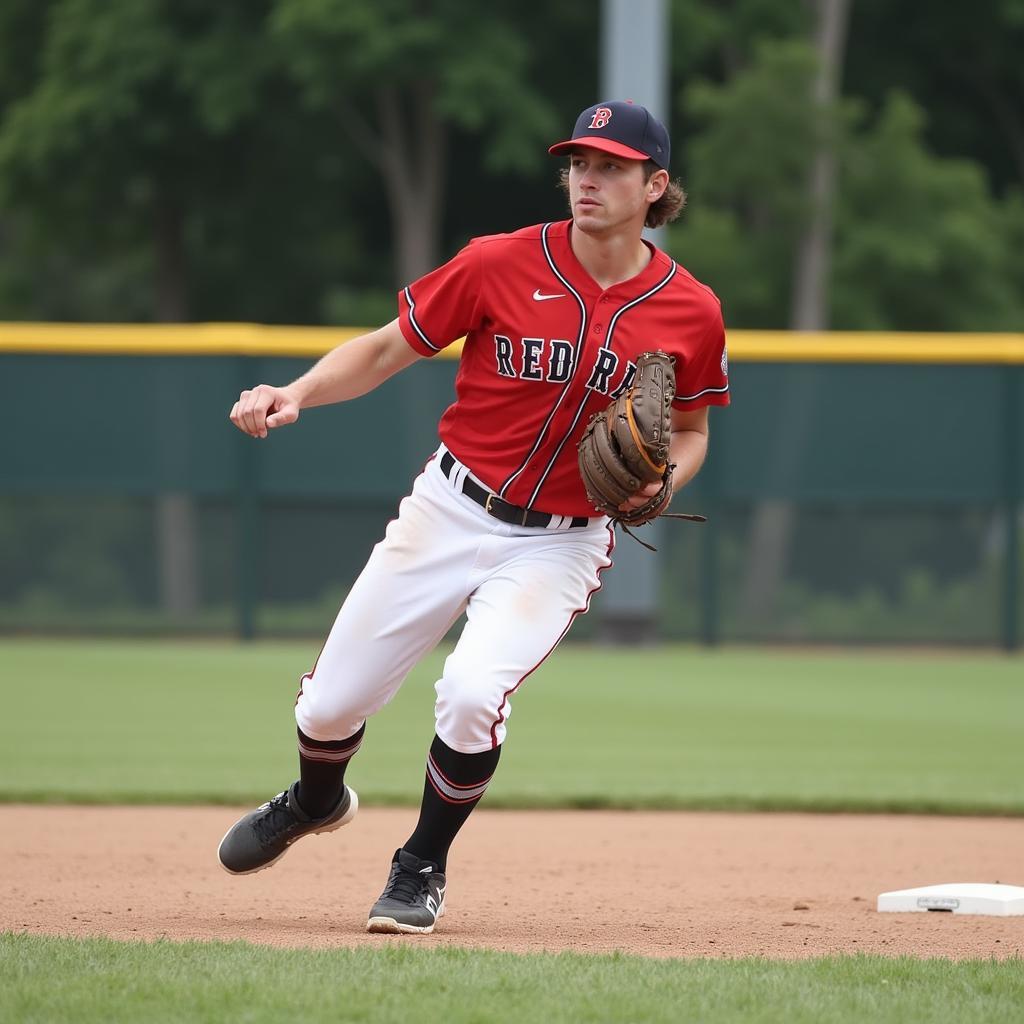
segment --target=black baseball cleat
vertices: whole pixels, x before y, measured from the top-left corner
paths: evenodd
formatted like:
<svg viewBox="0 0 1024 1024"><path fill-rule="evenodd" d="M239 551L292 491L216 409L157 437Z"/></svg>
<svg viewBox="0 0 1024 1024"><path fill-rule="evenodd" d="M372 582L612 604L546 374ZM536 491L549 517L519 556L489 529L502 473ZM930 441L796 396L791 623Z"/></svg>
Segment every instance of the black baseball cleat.
<svg viewBox="0 0 1024 1024"><path fill-rule="evenodd" d="M358 799L355 791L345 786L336 808L321 818L310 818L299 805L296 797L297 781L287 790L243 817L225 834L218 848L218 860L225 870L233 874L253 873L270 867L286 853L291 844L305 835L324 833L336 830L353 819L358 809Z"/></svg>
<svg viewBox="0 0 1024 1024"><path fill-rule="evenodd" d="M436 922L445 912L446 877L433 862L422 860L403 850L398 850L395 855L387 883L380 898L370 911L367 927L367 932L427 934L433 931Z"/></svg>

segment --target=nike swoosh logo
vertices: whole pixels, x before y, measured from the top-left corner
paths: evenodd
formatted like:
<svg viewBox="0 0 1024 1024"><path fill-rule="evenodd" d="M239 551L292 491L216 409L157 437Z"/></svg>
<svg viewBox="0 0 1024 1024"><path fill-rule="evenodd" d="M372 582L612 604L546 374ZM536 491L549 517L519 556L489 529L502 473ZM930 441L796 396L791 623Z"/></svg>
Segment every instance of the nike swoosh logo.
<svg viewBox="0 0 1024 1024"><path fill-rule="evenodd" d="M435 919L440 909L440 906L443 901L444 894L446 886L439 887L436 901L432 894L427 894L425 902L428 909Z"/></svg>
<svg viewBox="0 0 1024 1024"><path fill-rule="evenodd" d="M542 294L539 289L536 289L532 296L535 301L543 301L565 297L565 293L551 294Z"/></svg>

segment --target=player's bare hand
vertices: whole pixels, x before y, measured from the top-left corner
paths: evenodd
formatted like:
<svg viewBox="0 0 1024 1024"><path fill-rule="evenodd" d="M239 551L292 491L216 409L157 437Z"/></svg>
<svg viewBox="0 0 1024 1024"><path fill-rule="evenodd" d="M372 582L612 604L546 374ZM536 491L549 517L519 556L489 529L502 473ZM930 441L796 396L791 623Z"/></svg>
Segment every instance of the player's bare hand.
<svg viewBox="0 0 1024 1024"><path fill-rule="evenodd" d="M293 423L297 420L301 407L298 399L289 388L281 388L261 384L250 390L242 391L238 400L232 408L229 417L237 428L253 437L265 438L269 430Z"/></svg>
<svg viewBox="0 0 1024 1024"><path fill-rule="evenodd" d="M662 482L652 482L634 494L619 506L619 510L623 512L627 512L645 505L650 498L658 494L662 487Z"/></svg>

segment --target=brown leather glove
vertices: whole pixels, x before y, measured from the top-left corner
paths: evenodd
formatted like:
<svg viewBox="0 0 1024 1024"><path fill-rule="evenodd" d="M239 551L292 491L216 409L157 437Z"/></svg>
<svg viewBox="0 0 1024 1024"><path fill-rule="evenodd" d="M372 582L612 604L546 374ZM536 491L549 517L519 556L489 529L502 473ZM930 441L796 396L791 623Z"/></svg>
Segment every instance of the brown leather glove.
<svg viewBox="0 0 1024 1024"><path fill-rule="evenodd" d="M662 351L643 353L638 359L636 373L631 387L600 412L592 416L578 445L579 468L588 498L597 510L626 527L644 524L663 514L672 498L672 464L667 461L671 434L671 403L675 392L674 359ZM619 507L645 486L660 481L661 489L639 508L623 512ZM704 516L677 513L671 517L701 522Z"/></svg>

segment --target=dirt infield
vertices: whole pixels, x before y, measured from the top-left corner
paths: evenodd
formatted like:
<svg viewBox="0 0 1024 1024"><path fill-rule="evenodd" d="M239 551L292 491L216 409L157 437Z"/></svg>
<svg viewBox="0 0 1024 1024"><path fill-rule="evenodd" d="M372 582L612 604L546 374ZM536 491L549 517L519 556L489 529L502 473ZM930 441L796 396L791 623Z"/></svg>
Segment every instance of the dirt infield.
<svg viewBox="0 0 1024 1024"><path fill-rule="evenodd" d="M215 862L215 847L238 813L226 808L99 808L0 806L0 930L125 939L243 939L275 945L325 947L387 942L439 943L513 951L629 952L655 956L764 956L794 958L846 952L1001 958L1024 955L1024 918L965 917L943 913L877 914L874 901L881 890L957 881L1024 883L1024 820L774 814L478 811L449 863L449 911L433 937L399 938L365 934L365 915L385 881L390 854L415 823L412 810L363 810L353 824L332 835L305 839L272 869L252 876L228 877Z"/></svg>

